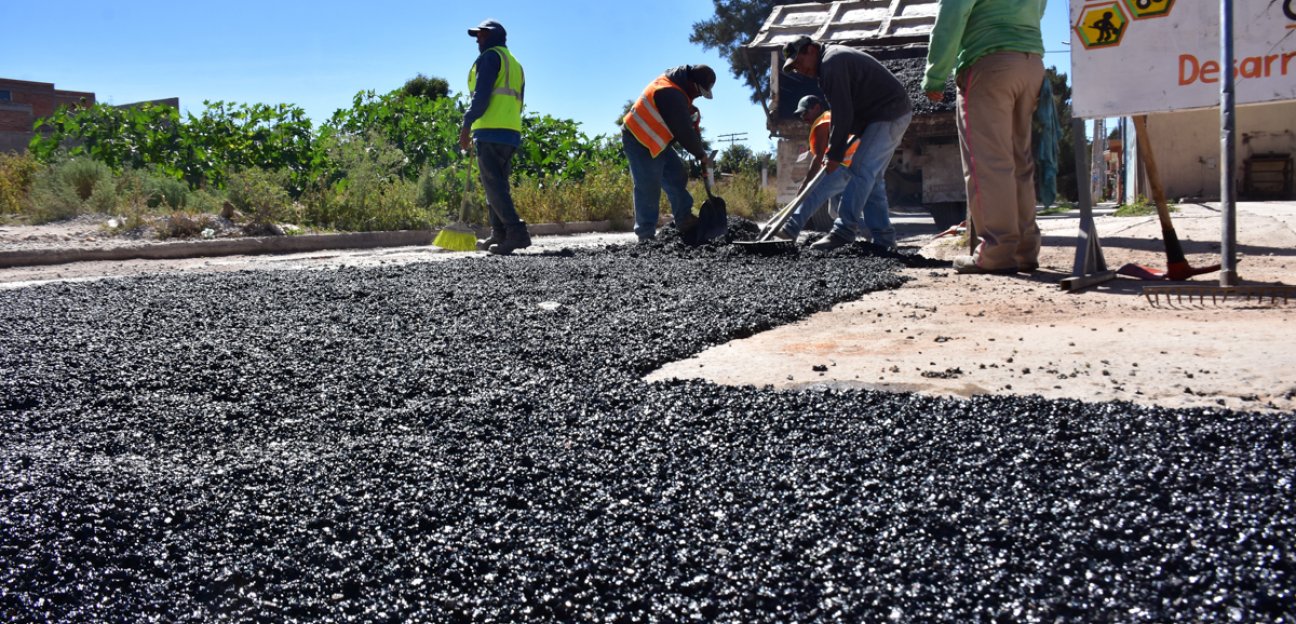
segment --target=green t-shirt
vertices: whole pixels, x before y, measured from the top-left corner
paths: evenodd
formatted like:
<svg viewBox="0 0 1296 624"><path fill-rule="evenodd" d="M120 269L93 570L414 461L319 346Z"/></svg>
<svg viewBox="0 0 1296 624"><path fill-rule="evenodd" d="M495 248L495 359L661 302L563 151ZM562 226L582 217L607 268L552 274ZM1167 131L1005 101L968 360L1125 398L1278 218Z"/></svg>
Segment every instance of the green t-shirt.
<svg viewBox="0 0 1296 624"><path fill-rule="evenodd" d="M1002 51L1016 51L1043 54L1044 50L1040 25L1048 0L941 0L938 14L933 30L927 58L927 69L923 85L924 91L942 91L951 70L961 72L987 53Z"/></svg>

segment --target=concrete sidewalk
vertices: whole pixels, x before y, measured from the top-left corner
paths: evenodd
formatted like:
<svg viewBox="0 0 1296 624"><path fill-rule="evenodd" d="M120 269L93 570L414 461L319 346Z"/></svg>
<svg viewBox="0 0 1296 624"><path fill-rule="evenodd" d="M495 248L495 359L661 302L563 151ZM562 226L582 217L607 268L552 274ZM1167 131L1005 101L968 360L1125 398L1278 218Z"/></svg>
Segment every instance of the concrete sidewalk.
<svg viewBox="0 0 1296 624"><path fill-rule="evenodd" d="M909 269L910 283L897 290L874 293L798 322L713 348L655 371L648 379L699 378L723 384L769 386L780 388L857 388L965 397L983 394L1018 394L1093 401L1120 400L1172 407L1216 407L1289 413L1296 409L1296 305L1278 303L1189 301L1156 307L1141 295L1146 282L1123 277L1075 293L1061 290L1058 282L1071 274L1079 229L1078 211L1040 218L1044 239L1040 272L1017 276L957 275L950 269ZM1240 203L1238 218L1239 275L1245 284L1296 284L1296 202ZM1114 206L1102 206L1096 223L1109 269L1129 263L1165 269L1166 259L1158 217L1108 217ZM1171 216L1191 266L1218 264L1221 221L1218 204L1186 204ZM925 234L919 226L907 233L906 242L922 244L924 256L948 259L968 252L956 237L923 243ZM1218 273L1196 277L1195 284L1218 285Z"/></svg>

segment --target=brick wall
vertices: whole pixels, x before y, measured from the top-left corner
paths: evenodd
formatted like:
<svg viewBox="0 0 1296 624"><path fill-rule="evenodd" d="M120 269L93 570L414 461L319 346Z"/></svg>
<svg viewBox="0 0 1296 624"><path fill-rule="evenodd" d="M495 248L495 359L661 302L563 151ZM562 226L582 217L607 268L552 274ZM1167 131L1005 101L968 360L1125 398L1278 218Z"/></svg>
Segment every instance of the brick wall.
<svg viewBox="0 0 1296 624"><path fill-rule="evenodd" d="M17 104L0 102L0 132L31 132L34 118L31 106L27 104Z"/></svg>
<svg viewBox="0 0 1296 624"><path fill-rule="evenodd" d="M33 126L37 118L50 116L61 106L94 105L96 95L91 92L70 91L55 89L53 84L0 78L0 91L9 91L9 102L0 102L0 152L23 152L33 135Z"/></svg>

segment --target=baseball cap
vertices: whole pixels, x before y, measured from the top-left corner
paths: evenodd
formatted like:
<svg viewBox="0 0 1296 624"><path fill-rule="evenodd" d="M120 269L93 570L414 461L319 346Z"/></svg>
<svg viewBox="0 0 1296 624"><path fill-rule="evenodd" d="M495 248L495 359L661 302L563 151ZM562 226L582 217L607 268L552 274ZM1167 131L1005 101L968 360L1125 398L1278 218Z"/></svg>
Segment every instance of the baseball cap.
<svg viewBox="0 0 1296 624"><path fill-rule="evenodd" d="M506 30L499 22L493 19L487 19L482 22L476 27L468 29L468 33L470 37L476 37L479 32L483 30L492 31L496 31L502 35L506 35Z"/></svg>
<svg viewBox="0 0 1296 624"><path fill-rule="evenodd" d="M804 48L815 42L808 36L803 35L786 44L783 49L785 60L782 66L782 72L787 73L792 71L792 65L799 54Z"/></svg>
<svg viewBox="0 0 1296 624"><path fill-rule="evenodd" d="M799 100L795 113L797 116L801 116L812 107L816 105L820 106L822 109L827 107L821 98L813 94L811 95L807 95Z"/></svg>
<svg viewBox="0 0 1296 624"><path fill-rule="evenodd" d="M706 65L693 65L689 67L688 76L697 88L702 96L709 99L713 99L712 90L717 78L713 69Z"/></svg>

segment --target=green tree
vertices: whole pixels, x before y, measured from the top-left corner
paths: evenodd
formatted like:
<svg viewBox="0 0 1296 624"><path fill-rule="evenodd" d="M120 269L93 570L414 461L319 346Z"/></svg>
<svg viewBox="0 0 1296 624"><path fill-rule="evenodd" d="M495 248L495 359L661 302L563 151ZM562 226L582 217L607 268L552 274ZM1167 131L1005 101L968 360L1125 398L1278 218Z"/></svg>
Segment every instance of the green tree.
<svg viewBox="0 0 1296 624"><path fill-rule="evenodd" d="M722 151L717 163L718 170L725 173L755 173L759 171L759 164L753 151L745 145L734 143Z"/></svg>
<svg viewBox="0 0 1296 624"><path fill-rule="evenodd" d="M406 82L400 91L404 96L420 97L431 100L435 100L447 97L450 89L448 80L437 77L429 77L420 73L413 78Z"/></svg>
<svg viewBox="0 0 1296 624"><path fill-rule="evenodd" d="M402 176L408 179L417 179L424 167L442 168L459 160L458 131L464 108L456 99L449 97L431 100L421 97L404 95L400 90L381 95L371 91L360 92L353 99L353 108L338 110L321 130L322 134L363 141L374 132L407 158L402 168Z"/></svg>
<svg viewBox="0 0 1296 624"><path fill-rule="evenodd" d="M714 49L729 63L731 74L742 81L752 90L751 101L761 103L769 100L769 66L749 61L742 47L751 41L776 6L801 3L797 0L713 0L715 17L695 23L689 39L691 43L700 44L706 49Z"/></svg>

